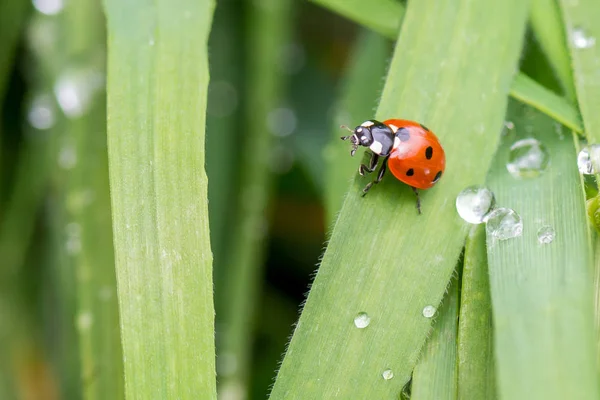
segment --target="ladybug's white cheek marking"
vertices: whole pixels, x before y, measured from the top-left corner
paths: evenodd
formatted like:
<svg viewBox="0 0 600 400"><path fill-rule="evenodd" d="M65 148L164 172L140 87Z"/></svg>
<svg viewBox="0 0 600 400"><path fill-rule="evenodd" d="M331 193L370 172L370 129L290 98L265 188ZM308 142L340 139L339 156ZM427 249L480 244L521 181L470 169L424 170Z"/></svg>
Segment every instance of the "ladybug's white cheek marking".
<svg viewBox="0 0 600 400"><path fill-rule="evenodd" d="M366 121L362 123L361 126L365 127L369 127L374 125L375 124L371 121Z"/></svg>
<svg viewBox="0 0 600 400"><path fill-rule="evenodd" d="M380 142L376 141L374 141L370 146L369 148L376 154L380 155L382 151L382 145Z"/></svg>
<svg viewBox="0 0 600 400"><path fill-rule="evenodd" d="M394 140L393 149L395 149L399 147L401 143L400 139L397 137L395 137Z"/></svg>
<svg viewBox="0 0 600 400"><path fill-rule="evenodd" d="M391 128L394 134L397 132L399 128L396 126L392 124L387 125Z"/></svg>

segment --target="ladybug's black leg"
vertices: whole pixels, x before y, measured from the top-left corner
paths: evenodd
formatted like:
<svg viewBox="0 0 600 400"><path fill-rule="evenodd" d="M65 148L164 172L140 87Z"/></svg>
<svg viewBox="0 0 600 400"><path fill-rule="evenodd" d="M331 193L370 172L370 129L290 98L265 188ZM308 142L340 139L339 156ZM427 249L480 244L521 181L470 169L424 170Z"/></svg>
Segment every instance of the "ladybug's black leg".
<svg viewBox="0 0 600 400"><path fill-rule="evenodd" d="M377 154L373 153L370 160L369 165L369 166L364 165L366 164L361 164L358 171L361 176L364 176L365 172L370 173L374 171L377 165L379 157Z"/></svg>
<svg viewBox="0 0 600 400"><path fill-rule="evenodd" d="M378 183L382 180L385 173L387 169L387 159L390 157L386 157L383 161L381 166L378 172L376 179L371 182L367 184L363 190L363 196L362 194L363 198L371 188L373 185Z"/></svg>
<svg viewBox="0 0 600 400"><path fill-rule="evenodd" d="M417 200L417 204L416 202L418 213L421 214L421 205L419 193L417 188L413 187L412 188L414 193L415 193Z"/></svg>

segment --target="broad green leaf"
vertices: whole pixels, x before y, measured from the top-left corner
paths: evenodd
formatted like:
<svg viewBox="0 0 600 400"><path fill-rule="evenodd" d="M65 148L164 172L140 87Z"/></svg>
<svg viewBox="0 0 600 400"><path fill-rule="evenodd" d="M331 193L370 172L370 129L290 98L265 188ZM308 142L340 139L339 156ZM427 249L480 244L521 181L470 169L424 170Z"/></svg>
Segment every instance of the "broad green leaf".
<svg viewBox="0 0 600 400"><path fill-rule="evenodd" d="M495 350L498 381L498 394L501 399L596 399L600 396L596 370L591 269L592 253L589 241L583 193L577 168L575 147L570 135L557 132L555 124L551 119L525 106L512 102L508 115L516 127L504 137L488 179L489 186L495 194L498 206L511 208L520 215L523 225L521 236L505 240L496 239L491 233L489 222L487 240L491 294L493 310ZM536 139L546 148L549 159L546 170L537 177L519 179L512 176L507 169L511 146L520 139ZM541 229L551 230L554 234L551 242L542 243L538 237Z"/></svg>
<svg viewBox="0 0 600 400"><path fill-rule="evenodd" d="M423 216L416 213L414 193L390 176L363 198L360 192L371 178L356 178L345 200L327 249L274 386L271 399L340 398L396 398L410 377L432 322L421 314L425 306L439 306L467 234L467 227L454 210L455 196L466 186L482 182L496 147L504 117L508 92L520 50L526 19L527 3L515 0L502 2L466 0L452 3L438 1L434 7L424 2L409 3L376 118L400 116L422 122L437 133L447 154L446 174L435 188L422 193ZM372 323L365 329L357 329L352 321L359 312L369 313ZM381 373L388 368L394 372L394 379L384 380Z"/></svg>
<svg viewBox="0 0 600 400"><path fill-rule="evenodd" d="M359 36L352 53L340 93L340 98L335 110L331 139L325 150L325 157L327 164L327 176L325 188L326 209L328 218L327 226L331 226L340 208L351 181L352 176L356 171L358 159L349 157L348 147L341 144L340 137L346 135L347 131L340 129L340 125L347 125L372 119L372 115L380 94L384 76L388 66L391 48L388 40L374 33L365 31Z"/></svg>
<svg viewBox="0 0 600 400"><path fill-rule="evenodd" d="M426 344L420 359L413 373L410 400L452 400L457 398L457 338L459 303L458 280L455 276L451 281L448 291L438 312L437 319L434 323L432 333Z"/></svg>
<svg viewBox="0 0 600 400"><path fill-rule="evenodd" d="M460 302L460 314L458 332L458 399L462 400L477 399L484 399L491 400L496 398L492 332L492 323L491 306L484 225L480 225L471 229L466 244L465 249Z"/></svg>
<svg viewBox="0 0 600 400"><path fill-rule="evenodd" d="M108 26L108 146L114 239L124 361L125 391L127 399L169 398L197 399L200 394L206 399L215 399L215 384L214 315L207 200L207 181L204 169L204 135L208 74L207 43L214 4L211 0L126 0L105 0Z"/></svg>

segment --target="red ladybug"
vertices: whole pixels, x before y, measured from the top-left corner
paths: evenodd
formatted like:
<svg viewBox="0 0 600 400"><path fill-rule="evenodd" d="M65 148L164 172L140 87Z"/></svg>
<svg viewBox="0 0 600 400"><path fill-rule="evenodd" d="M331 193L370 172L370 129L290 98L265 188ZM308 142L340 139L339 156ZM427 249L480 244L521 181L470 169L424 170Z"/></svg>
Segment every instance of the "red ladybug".
<svg viewBox="0 0 600 400"><path fill-rule="evenodd" d="M397 179L411 186L417 197L417 210L421 213L419 194L417 189L427 189L433 186L441 178L445 168L445 153L435 134L423 125L413 121L396 119L390 119L383 122L372 120L366 121L353 130L346 127L353 134L340 139L345 140L351 139L352 145L351 155L354 155L359 146L367 147L372 151L372 155L368 166L363 164L358 167L360 175L373 172L377 166L380 157L384 158L376 178L363 189L363 196L370 190L373 185L381 181L388 167Z"/></svg>

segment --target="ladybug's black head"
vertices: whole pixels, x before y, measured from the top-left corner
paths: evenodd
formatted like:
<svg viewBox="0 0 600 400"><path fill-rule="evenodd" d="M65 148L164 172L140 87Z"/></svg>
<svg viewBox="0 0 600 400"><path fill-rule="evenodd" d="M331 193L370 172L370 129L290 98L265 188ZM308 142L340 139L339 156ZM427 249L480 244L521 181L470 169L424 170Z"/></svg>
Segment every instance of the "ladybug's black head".
<svg viewBox="0 0 600 400"><path fill-rule="evenodd" d="M354 155L359 146L369 147L374 141L373 136L369 128L374 125L372 121L367 121L362 124L358 126L353 130L343 125L342 128L345 128L352 132L352 135L341 137L342 140L346 140L350 139L352 145L351 156L355 156Z"/></svg>

